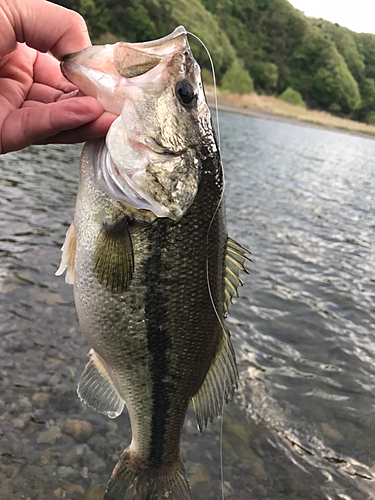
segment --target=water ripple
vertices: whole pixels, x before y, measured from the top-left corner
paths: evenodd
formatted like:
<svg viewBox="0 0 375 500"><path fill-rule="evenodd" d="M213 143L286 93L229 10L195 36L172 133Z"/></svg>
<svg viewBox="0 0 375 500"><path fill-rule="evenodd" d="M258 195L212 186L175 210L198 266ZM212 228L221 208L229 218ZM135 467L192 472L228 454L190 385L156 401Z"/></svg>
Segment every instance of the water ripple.
<svg viewBox="0 0 375 500"><path fill-rule="evenodd" d="M226 172L228 223L230 235L252 251L255 262L248 265L250 272L228 319L240 370L240 386L235 404L227 406L224 423L224 470L229 499L278 498L320 500L349 499L353 500L374 499L375 437L373 430L375 407L375 262L374 244L375 186L375 141L327 131L222 113L223 158ZM0 384L15 414L21 404L17 391L24 391L26 386L13 385L14 375L47 387L50 380L54 390L66 382L69 374L81 371L87 346L78 329L71 288L54 276L60 256L60 248L72 217L77 186L79 146L34 147L0 157L0 367ZM218 427L214 426L198 437L189 416L183 445L191 459L205 464L211 479L211 498L218 497L220 478L218 463ZM107 423L103 416L85 412L74 398L74 380L69 379L71 393L52 401L43 418L47 421L64 411L82 418L93 418L105 436ZM32 435L27 434L27 444L11 453L39 464L32 451L39 448ZM51 352L54 359L67 358L56 373L48 373L36 364ZM195 493L197 500L209 498L198 489ZM106 471L96 477L104 482L108 475Z"/></svg>

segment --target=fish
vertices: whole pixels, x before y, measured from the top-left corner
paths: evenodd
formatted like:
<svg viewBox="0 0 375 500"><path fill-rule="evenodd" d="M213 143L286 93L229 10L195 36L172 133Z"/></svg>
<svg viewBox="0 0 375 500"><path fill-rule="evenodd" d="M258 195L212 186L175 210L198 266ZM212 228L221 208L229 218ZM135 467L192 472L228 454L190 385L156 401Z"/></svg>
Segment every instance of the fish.
<svg viewBox="0 0 375 500"><path fill-rule="evenodd" d="M242 282L239 275L250 258L248 251L228 236L225 215L223 167L200 75L200 68L190 49L185 28L181 26L165 37L154 41L135 43L119 42L113 45L93 46L76 53L65 56L61 65L63 74L83 92L97 98L104 108L118 116L103 139L86 142L81 155L78 191L73 222L67 232L57 276L66 272L66 282L74 284L74 296L81 330L90 347L89 358L78 385L78 397L89 406L111 418L119 416L126 405L131 424L132 438L114 469L105 491L104 500L189 500L191 493L180 454L180 439L186 413L192 402L200 431L221 412L224 404L232 400L238 384L238 373L234 351L225 321L233 297Z"/></svg>

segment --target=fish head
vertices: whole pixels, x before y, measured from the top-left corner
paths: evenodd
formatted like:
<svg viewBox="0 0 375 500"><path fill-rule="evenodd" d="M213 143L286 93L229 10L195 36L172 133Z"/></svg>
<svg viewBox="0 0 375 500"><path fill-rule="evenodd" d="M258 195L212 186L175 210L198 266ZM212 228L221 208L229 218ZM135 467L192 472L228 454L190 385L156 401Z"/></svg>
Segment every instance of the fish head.
<svg viewBox="0 0 375 500"><path fill-rule="evenodd" d="M113 199L125 203L134 209L151 211L156 217L168 217L175 220L180 219L193 202L197 193L202 172L202 155L217 152L211 121L210 112L205 99L199 65L195 60L189 46L185 29L181 26L168 36L155 41L140 43L119 42L113 45L95 46L65 57L62 64L63 74L86 94L97 98L106 110L118 115L106 136L106 148L95 161L95 178L98 186Z"/></svg>

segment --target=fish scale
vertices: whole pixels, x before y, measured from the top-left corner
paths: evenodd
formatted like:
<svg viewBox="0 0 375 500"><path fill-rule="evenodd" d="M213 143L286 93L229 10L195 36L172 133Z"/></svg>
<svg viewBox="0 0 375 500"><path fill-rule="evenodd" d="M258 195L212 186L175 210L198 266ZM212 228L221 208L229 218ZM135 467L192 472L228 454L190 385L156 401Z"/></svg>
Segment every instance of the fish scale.
<svg viewBox="0 0 375 500"><path fill-rule="evenodd" d="M120 386L131 387L131 394L125 389L120 394L127 404L130 413L137 412L136 422L132 421L133 433L138 436L153 436L139 444L138 455L151 463L162 462L163 454L177 461L181 430L189 401L199 388L217 349L222 329L212 305L207 282L206 261L213 276L223 276L225 251L227 236L223 219L223 209L218 210L209 232L209 227L220 200L220 190L212 197L215 180L214 172L205 176L194 203L179 223L166 219L157 219L151 224L131 232L136 255L144 254L136 265L130 289L118 296L95 282L92 263L93 251L85 252L101 229L100 214L117 204L95 187L92 168L87 161L87 168L81 166L82 186L79 191L75 222L78 243L76 252L75 273L75 293L78 311L92 318L90 326L82 329L91 346L112 368L124 383ZM211 293L218 310L223 316L223 280L212 279ZM142 407L137 411L137 401L133 404L133 394L142 398ZM145 426L144 413L151 416ZM173 425L167 429L167 420L172 420ZM197 363L204 366L197 371ZM164 449L166 444L174 451ZM192 234L191 225L197 226ZM173 418L167 419L169 411ZM126 322L121 318L132 318ZM94 200L93 206L88 200ZM207 253L207 236L209 244ZM185 289L181 295L182 285Z"/></svg>
<svg viewBox="0 0 375 500"><path fill-rule="evenodd" d="M113 59L131 68L119 68L119 75L131 75L132 85L123 77L123 93L129 92L127 108L140 122L133 128L122 114L115 122L112 139L87 142L82 152L78 192L74 220L67 234L59 274L67 268L67 279L74 283L75 301L81 329L91 348L90 357L79 383L78 394L83 402L112 418L120 415L126 403L132 428L132 441L121 457L108 484L104 500L190 499L190 491L180 456L180 438L188 405L192 400L200 430L220 412L223 403L232 400L238 377L233 349L224 320L232 297L241 281L238 276L248 252L228 237L226 228L222 167L209 112L203 93L199 69L190 52L184 30L179 28L168 37L156 43L115 45L114 53L119 54L123 47L125 56ZM79 68L87 66L86 56L98 58L98 48L93 47L64 59L63 71L73 82ZM82 74L77 82L86 90ZM147 50L157 51L158 59L153 52L148 61ZM152 95L148 93L151 80L154 86ZM104 53L108 56L111 46L105 46ZM138 50L143 53L137 65ZM133 96L137 81L139 87Z"/></svg>

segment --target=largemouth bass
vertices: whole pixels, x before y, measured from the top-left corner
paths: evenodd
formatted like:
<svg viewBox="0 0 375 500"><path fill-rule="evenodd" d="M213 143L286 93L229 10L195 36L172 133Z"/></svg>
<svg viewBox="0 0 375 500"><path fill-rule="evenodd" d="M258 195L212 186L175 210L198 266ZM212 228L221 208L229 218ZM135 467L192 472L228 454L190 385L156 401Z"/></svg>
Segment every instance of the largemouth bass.
<svg viewBox="0 0 375 500"><path fill-rule="evenodd" d="M74 218L63 247L62 262L57 274L67 271L67 280L74 284L75 301L81 328L90 345L89 360L78 384L78 394L82 401L111 418L117 417L127 405L132 429L132 442L119 459L106 490L104 500L190 499L190 491L179 452L181 433L188 404L192 401L200 430L221 411L223 404L233 398L238 378L235 357L225 319L232 296L236 294L247 251L228 237L225 220L222 165L200 76L200 70L190 50L184 27L179 27L171 35L156 41L141 43L122 43L90 48L63 58L62 72L84 92L97 98L106 109L119 115L105 139L86 143L82 152L78 192Z"/></svg>

